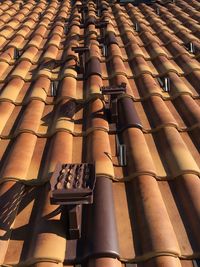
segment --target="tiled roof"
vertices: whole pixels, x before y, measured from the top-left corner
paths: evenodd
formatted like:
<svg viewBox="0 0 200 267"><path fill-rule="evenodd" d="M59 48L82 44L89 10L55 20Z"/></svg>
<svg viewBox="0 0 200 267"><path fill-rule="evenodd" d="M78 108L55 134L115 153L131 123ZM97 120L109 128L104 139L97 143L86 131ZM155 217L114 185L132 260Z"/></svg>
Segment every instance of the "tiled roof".
<svg viewBox="0 0 200 267"><path fill-rule="evenodd" d="M85 13L81 6L81 1L57 0L46 1L22 0L13 1L7 0L0 3L0 202L0 266L27 266L48 267L60 266L117 267L199 267L200 249L199 231L200 227L200 159L199 155L200 141L200 62L200 2L196 0L181 0L157 2L150 5L142 4L135 6L129 3L125 5L103 0L96 1L88 0L85 4ZM60 212L59 206L50 204L50 189L49 180L58 162L65 163L95 163L96 171L96 181L93 205L83 205L81 239L71 241L67 236L67 213L65 209ZM105 109L105 99L101 91L102 86L118 87L126 83L126 93L120 95L115 102L117 106L117 127L113 129ZM116 152L119 143L124 144L126 164L120 164L120 159ZM71 48L78 47L88 47L82 58ZM104 30L99 27L107 20Z"/></svg>

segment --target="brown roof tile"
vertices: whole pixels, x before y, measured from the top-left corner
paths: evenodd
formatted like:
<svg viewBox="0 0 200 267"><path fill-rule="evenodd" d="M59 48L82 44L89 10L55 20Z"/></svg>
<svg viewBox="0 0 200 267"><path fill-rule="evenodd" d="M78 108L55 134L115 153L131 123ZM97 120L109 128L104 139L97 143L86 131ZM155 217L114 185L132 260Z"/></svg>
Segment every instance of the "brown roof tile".
<svg viewBox="0 0 200 267"><path fill-rule="evenodd" d="M60 267L65 266L78 267L195 267L199 265L200 251L199 233L200 219L200 186L199 181L200 171L199 142L200 113L200 56L200 40L199 15L200 3L196 0L157 1L148 5L143 3L137 6L130 4L121 5L114 1L71 1L65 0L39 1L30 0L26 1L1 1L0 6L0 213L0 266ZM58 162L75 164L84 162L95 163L96 179L93 204L82 206L81 239L71 239L68 230L70 224L69 215L70 207L51 203L50 180ZM115 90L126 83L126 90L123 94L108 96L102 95L102 86ZM111 100L113 116L107 108ZM120 148L124 148L124 158L120 158ZM106 20L107 26L100 28Z"/></svg>

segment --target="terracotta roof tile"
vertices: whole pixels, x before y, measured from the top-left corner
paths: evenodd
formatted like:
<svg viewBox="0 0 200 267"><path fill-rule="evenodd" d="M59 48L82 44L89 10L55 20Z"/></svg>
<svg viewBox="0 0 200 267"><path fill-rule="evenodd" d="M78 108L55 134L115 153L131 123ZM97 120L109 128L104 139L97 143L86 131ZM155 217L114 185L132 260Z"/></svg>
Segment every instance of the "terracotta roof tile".
<svg viewBox="0 0 200 267"><path fill-rule="evenodd" d="M123 4L113 1L71 1L65 0L39 1L30 0L26 1L1 1L0 6L0 182L0 266L64 267L190 267L199 266L200 248L199 236L200 192L199 178L200 174L199 139L200 115L200 40L199 16L200 4L197 0L156 1L148 5L143 3L136 6L130 3ZM72 239L68 231L73 218L69 217L70 207L52 203L49 181L59 162L63 164L94 163L96 175L93 204L82 205L81 222L81 238ZM123 90L124 83L126 91L117 95L103 95L103 90Z"/></svg>

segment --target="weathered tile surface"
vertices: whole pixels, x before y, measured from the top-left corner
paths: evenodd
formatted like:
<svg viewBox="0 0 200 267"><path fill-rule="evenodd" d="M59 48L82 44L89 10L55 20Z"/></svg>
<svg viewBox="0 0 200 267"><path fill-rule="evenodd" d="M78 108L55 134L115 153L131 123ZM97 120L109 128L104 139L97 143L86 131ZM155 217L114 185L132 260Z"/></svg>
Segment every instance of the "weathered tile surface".
<svg viewBox="0 0 200 267"><path fill-rule="evenodd" d="M199 267L200 249L199 229L200 225L200 159L199 155L200 141L200 2L196 0L157 1L148 5L143 3L137 6L128 3L123 6L114 1L86 1L86 13L79 11L83 1L56 0L46 1L23 0L0 2L0 266L62 267L66 266L101 267ZM50 191L49 180L58 162L65 163L75 163L86 162L95 163L97 178L94 196L94 204L83 206L82 235L80 240L69 240L66 233L67 227L66 213L57 206L50 204ZM105 102L101 90L102 86L119 87L122 83L126 83L126 93L120 96L117 101L118 117L117 131L113 131L105 110ZM121 166L117 152L118 142L126 145L127 166ZM84 71L81 67L79 55L72 49L76 47L88 47L88 51L84 53ZM108 21L103 31L98 24ZM165 90L163 83L169 81L169 90Z"/></svg>

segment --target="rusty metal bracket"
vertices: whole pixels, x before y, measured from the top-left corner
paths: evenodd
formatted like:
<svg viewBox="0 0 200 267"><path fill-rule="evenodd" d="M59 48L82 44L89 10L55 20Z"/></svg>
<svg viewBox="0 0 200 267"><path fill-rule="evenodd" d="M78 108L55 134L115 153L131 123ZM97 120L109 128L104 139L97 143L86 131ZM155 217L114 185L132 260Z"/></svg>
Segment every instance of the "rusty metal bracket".
<svg viewBox="0 0 200 267"><path fill-rule="evenodd" d="M86 15L88 12L88 8L86 4L84 3L81 5L77 5L78 11L79 12L82 14L82 24L84 24L86 19Z"/></svg>
<svg viewBox="0 0 200 267"><path fill-rule="evenodd" d="M86 58L85 53L89 51L89 47L74 47L73 46L72 51L74 51L74 52L79 54L79 65L77 65L77 72L80 74L78 75L83 75L85 72L86 68L85 64L86 66Z"/></svg>
<svg viewBox="0 0 200 267"><path fill-rule="evenodd" d="M120 86L116 87L101 87L101 91L104 96L106 113L107 113L107 118L110 123L114 123L116 125L118 122L118 110L117 105L118 97L123 94L126 93L126 83L122 83ZM106 95L107 97L107 98L105 97Z"/></svg>
<svg viewBox="0 0 200 267"><path fill-rule="evenodd" d="M107 26L109 22L107 21L101 21L97 23L96 23L95 27L98 29L100 29L100 38L103 42L105 39Z"/></svg>
<svg viewBox="0 0 200 267"><path fill-rule="evenodd" d="M66 208L68 215L68 234L70 239L79 239L81 236L82 206L84 204L89 204L93 203L93 193L95 185L96 180L95 171L95 165L87 163L73 164L64 164L58 163L50 181L51 187L51 193L50 200L51 204L62 205L66 206Z"/></svg>

